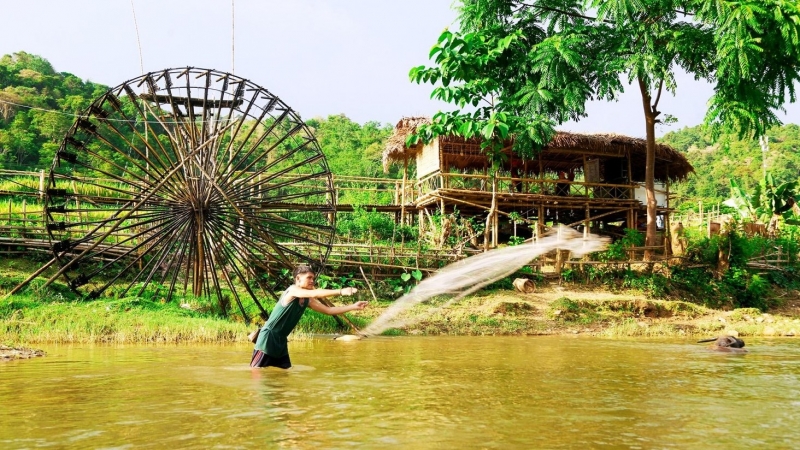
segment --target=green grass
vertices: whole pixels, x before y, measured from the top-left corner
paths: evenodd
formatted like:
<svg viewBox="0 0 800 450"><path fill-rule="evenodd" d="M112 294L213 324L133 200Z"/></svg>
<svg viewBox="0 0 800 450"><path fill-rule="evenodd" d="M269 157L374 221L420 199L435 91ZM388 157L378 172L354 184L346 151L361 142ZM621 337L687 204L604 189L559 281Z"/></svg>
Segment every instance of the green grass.
<svg viewBox="0 0 800 450"><path fill-rule="evenodd" d="M606 337L669 337L682 336L693 333L687 331L672 324L667 323L641 324L633 319L624 319L620 321L610 324L604 328L600 335Z"/></svg>
<svg viewBox="0 0 800 450"><path fill-rule="evenodd" d="M67 301L42 299L28 294L0 300L0 341L6 344L31 343L176 343L245 342L249 326L235 322L178 306L174 303L160 303L136 298L90 301Z"/></svg>

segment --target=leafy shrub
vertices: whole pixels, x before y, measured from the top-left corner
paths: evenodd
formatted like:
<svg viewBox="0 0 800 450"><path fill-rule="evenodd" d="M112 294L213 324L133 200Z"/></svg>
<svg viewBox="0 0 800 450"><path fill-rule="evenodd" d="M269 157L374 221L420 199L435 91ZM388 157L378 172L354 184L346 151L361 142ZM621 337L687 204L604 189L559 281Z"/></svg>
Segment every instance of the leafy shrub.
<svg viewBox="0 0 800 450"><path fill-rule="evenodd" d="M520 236L512 236L509 238L508 245L510 246L514 246L523 244L525 240L526 239Z"/></svg>
<svg viewBox="0 0 800 450"><path fill-rule="evenodd" d="M354 206L354 212L348 216L345 216L337 221L337 234L344 235L354 238L361 239L374 238L380 240L387 240L391 238L395 232L396 225L392 217L385 213L374 211L367 211L363 208L358 206Z"/></svg>
<svg viewBox="0 0 800 450"><path fill-rule="evenodd" d="M593 308L587 307L585 302L581 302L575 301L567 297L561 297L552 302L548 308L547 313L549 317L555 320L561 320L567 322L576 322L586 324L594 322L600 319L600 315Z"/></svg>
<svg viewBox="0 0 800 450"><path fill-rule="evenodd" d="M645 274L639 273L629 270L624 273L622 283L623 287L637 289L641 290L651 297L660 298L665 297L669 292L669 280L660 274Z"/></svg>
<svg viewBox="0 0 800 450"><path fill-rule="evenodd" d="M597 260L605 262L614 261L624 261L628 259L626 248L644 246L644 236L636 230L626 228L624 237L608 245L605 251L595 253L593 255Z"/></svg>
<svg viewBox="0 0 800 450"><path fill-rule="evenodd" d="M388 286L389 290L392 295L402 295L407 293L417 284L422 280L423 276L422 272L418 268L410 272L403 272L398 277L386 279L384 282Z"/></svg>

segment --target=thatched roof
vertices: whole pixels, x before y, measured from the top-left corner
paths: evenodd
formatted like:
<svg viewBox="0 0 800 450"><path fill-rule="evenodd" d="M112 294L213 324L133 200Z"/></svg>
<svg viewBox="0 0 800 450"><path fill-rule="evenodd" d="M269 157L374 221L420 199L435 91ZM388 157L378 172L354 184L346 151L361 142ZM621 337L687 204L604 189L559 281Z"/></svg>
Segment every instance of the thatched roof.
<svg viewBox="0 0 800 450"><path fill-rule="evenodd" d="M646 143L644 139L615 134L583 134L559 131L544 149L542 155L545 170L562 170L572 167L582 167L582 159L575 156L585 154L591 157L608 158L618 158L630 155L633 179L644 180L646 149ZM388 141L383 153L383 162L385 170L392 162L415 157L423 146L405 147L405 139L415 131L417 124L430 123L430 119L423 117L403 118L398 124ZM685 179L694 169L683 154L665 144L656 143L655 179L662 181L676 181ZM463 138L452 136L440 137L440 142L455 142L480 144L480 140L472 139L466 142Z"/></svg>
<svg viewBox="0 0 800 450"><path fill-rule="evenodd" d="M432 123L429 117L404 117L396 125L393 133L389 138L385 147L382 158L384 171L388 171L388 168L392 161L400 161L415 158L417 153L422 149L422 143L412 147L406 147L406 138L415 131L418 125Z"/></svg>

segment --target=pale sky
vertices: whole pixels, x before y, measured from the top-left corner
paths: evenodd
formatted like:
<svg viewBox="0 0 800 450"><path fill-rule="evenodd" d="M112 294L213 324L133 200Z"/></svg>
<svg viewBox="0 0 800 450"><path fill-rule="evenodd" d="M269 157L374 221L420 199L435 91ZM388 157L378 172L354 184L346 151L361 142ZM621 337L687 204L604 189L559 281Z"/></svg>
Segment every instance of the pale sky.
<svg viewBox="0 0 800 450"><path fill-rule="evenodd" d="M0 31L0 55L23 51L46 57L58 70L113 87L142 73L133 14L135 8L145 72L169 68L191 66L232 72L274 92L305 119L342 113L359 123L371 121L394 124L403 116L420 115L432 116L439 109L452 110L452 106L429 99L432 86L411 84L407 77L411 67L428 63L427 54L441 32L456 21L456 12L451 9L451 0L125 0L0 0L0 10L4 18ZM594 102L588 106L589 116L578 123L566 123L558 129L579 132L613 132L641 138L645 133L640 95L636 86L629 86L619 102ZM657 129L658 134L701 123L712 87L682 74L676 96L662 96L660 110L678 117L678 124ZM786 123L800 123L800 105L792 104L780 118ZM234 32L232 53L232 24Z"/></svg>

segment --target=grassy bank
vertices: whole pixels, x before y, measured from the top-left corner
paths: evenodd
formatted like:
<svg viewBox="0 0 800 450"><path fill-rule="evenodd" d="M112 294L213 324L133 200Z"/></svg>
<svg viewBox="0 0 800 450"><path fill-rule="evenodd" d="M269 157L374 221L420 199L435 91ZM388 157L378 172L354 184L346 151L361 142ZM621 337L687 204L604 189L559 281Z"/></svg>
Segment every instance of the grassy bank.
<svg viewBox="0 0 800 450"><path fill-rule="evenodd" d="M247 334L247 325L205 315L200 312L182 308L174 304L161 304L135 298L86 302L78 301L43 301L31 295L13 297L0 303L0 340L5 343L135 343L178 342L235 342Z"/></svg>
<svg viewBox="0 0 800 450"><path fill-rule="evenodd" d="M651 289L625 288L625 283L539 282L535 293L525 294L504 288L503 283L444 308L435 301L413 307L405 313L406 324L389 330L387 334L434 335L525 335L582 334L611 337L634 336L711 336L724 333L746 336L800 336L800 291L795 289L771 290L767 309L738 308L731 302L725 302L717 309L700 303L677 288L658 294ZM247 333L256 327L260 319L248 324L236 317L222 317L215 303L202 299L177 297L168 303L160 298L107 298L91 301L79 299L59 281L45 289L38 279L21 294L0 300L0 344L11 346L46 343L247 343ZM351 333L349 328L339 326L332 317L309 311L304 315L293 336L295 340L306 339L313 334ZM0 298L36 268L39 262L26 260L0 261ZM362 312L347 315L361 329L378 316L393 302L379 299ZM369 299L368 291L363 289L357 298L334 298L335 303ZM377 293L387 299L397 294L384 290ZM273 303L268 300L265 305L271 309Z"/></svg>
<svg viewBox="0 0 800 450"><path fill-rule="evenodd" d="M735 334L741 336L800 336L800 298L789 298L783 309L765 313L753 308L743 308L727 311L717 310L678 300L651 300L636 292L608 292L600 290L566 290L553 285L531 294L500 290L474 295L443 309L434 304L417 305L405 313L406 324L397 329L388 330L386 334L431 335L538 335L583 334L608 337L657 336L705 337L720 334ZM136 298L91 301L42 301L25 294L0 302L0 343L7 345L47 343L246 343L246 335L255 326L215 316L191 304L158 303ZM305 315L293 336L294 340L303 340L314 334L350 333L348 329L339 328L332 318L310 311ZM347 315L358 327L362 327L381 314L392 303L380 301L361 312Z"/></svg>
<svg viewBox="0 0 800 450"><path fill-rule="evenodd" d="M175 296L169 303L160 297L101 298L93 301L82 300L58 280L46 288L43 285L48 273L34 281L19 294L6 299L5 295L40 266L42 262L29 259L0 260L0 344L11 345L44 343L175 343L246 342L247 334L263 321L255 317L252 323L244 323L240 316L225 317L215 302L206 299ZM340 329L335 319L312 311L304 315L297 329L297 339L314 333L334 333ZM352 320L361 326L364 321L354 316ZM267 300L267 306L271 309L271 302Z"/></svg>
<svg viewBox="0 0 800 450"><path fill-rule="evenodd" d="M102 299L94 301L70 300L46 300L27 293L0 301L0 343L7 345L42 343L224 343L247 342L247 334L258 326L259 319L250 324L218 316L201 303L155 302L135 297L120 299ZM331 317L310 311L304 315L296 330L296 339L304 339L313 334L321 333L330 334L343 331ZM364 318L350 317L359 327L364 325Z"/></svg>

